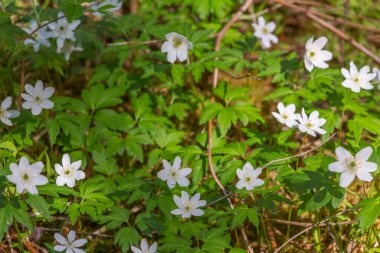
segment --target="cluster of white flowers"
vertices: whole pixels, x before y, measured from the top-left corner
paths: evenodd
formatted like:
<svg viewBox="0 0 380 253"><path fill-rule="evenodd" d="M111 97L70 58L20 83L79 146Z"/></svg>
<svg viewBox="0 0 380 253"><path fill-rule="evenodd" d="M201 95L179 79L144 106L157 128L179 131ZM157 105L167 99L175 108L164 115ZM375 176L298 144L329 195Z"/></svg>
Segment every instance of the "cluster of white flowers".
<svg viewBox="0 0 380 253"><path fill-rule="evenodd" d="M163 162L164 169L158 172L158 176L161 180L166 181L169 188L174 188L178 182L178 184L183 187L187 187L190 183L186 176L187 176L192 172L191 168L181 168L181 157L176 157L172 166L168 161L164 159ZM170 212L175 215L182 215L182 218L188 218L192 216L201 216L204 212L197 207L202 207L206 205L206 200L200 200L200 194L196 193L193 197L190 197L188 193L184 191L181 192L181 197L174 195L173 199L178 208Z"/></svg>
<svg viewBox="0 0 380 253"><path fill-rule="evenodd" d="M82 51L81 46L75 44L76 39L75 38L74 32L81 22L80 20L75 20L69 24L66 18L61 11L58 15L57 21L50 23L46 26L46 21L39 26L35 20L30 20L30 28L24 28L24 31L28 33L31 38L26 39L24 42L25 45L33 45L34 52L38 52L41 44L48 47L52 45L51 44L48 39L56 38L57 50L58 53L63 53L66 60L70 60L70 56L73 51Z"/></svg>
<svg viewBox="0 0 380 253"><path fill-rule="evenodd" d="M316 137L316 133L323 135L327 132L321 128L327 121L323 118L319 118L319 111L313 111L308 117L303 107L301 114L295 113L296 109L295 105L291 104L285 107L285 105L281 102L277 104L278 112L272 112L273 116L282 124L284 124L289 127L297 127L302 133L306 133L312 136Z"/></svg>
<svg viewBox="0 0 380 253"><path fill-rule="evenodd" d="M44 165L41 161L31 164L26 156L20 158L19 164L13 163L10 164L10 169L12 174L7 176L8 180L16 185L16 189L18 193L22 193L26 191L32 194L39 194L36 186L40 185L44 185L48 183L48 178L40 174L42 171ZM84 179L85 175L83 171L79 170L81 164L80 160L71 164L69 155L65 154L62 160L62 166L58 164L55 165L55 170L59 175L56 180L56 184L59 186L63 186L65 183L69 187L74 187L76 180Z"/></svg>

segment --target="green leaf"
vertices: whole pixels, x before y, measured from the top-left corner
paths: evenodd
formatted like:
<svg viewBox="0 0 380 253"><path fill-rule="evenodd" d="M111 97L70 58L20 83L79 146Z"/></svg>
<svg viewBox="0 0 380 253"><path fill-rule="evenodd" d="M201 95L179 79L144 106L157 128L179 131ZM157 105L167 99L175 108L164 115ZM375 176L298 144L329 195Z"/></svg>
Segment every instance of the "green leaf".
<svg viewBox="0 0 380 253"><path fill-rule="evenodd" d="M131 227L124 227L117 232L115 236L114 242L120 246L124 253L125 252L129 249L129 248L131 245L135 245L137 244L139 235L135 228Z"/></svg>
<svg viewBox="0 0 380 253"><path fill-rule="evenodd" d="M221 104L216 102L217 103L214 103L210 104L203 109L202 114L200 118L199 123L201 125L207 122L211 119L215 117L218 113L218 112L224 108Z"/></svg>
<svg viewBox="0 0 380 253"><path fill-rule="evenodd" d="M361 209L358 214L359 226L362 230L363 230L374 224L374 223L378 218L380 214L380 198L378 197L376 198L370 198L362 200L358 205Z"/></svg>
<svg viewBox="0 0 380 253"><path fill-rule="evenodd" d="M81 17L83 13L83 7L81 6L81 2L83 1L75 0L65 0L59 5L59 9L63 12L66 17L68 22L70 23L77 19Z"/></svg>
<svg viewBox="0 0 380 253"><path fill-rule="evenodd" d="M226 109L223 109L219 111L217 118L218 125L220 129L222 135L224 136L227 132L228 130L231 126L230 112Z"/></svg>
<svg viewBox="0 0 380 253"><path fill-rule="evenodd" d="M2 240L6 231L8 230L8 225L11 225L13 221L12 210L12 206L9 204L7 204L4 208L0 208L0 239Z"/></svg>
<svg viewBox="0 0 380 253"><path fill-rule="evenodd" d="M51 221L52 218L49 211L49 206L45 199L39 195L28 194L27 197L26 201L32 208L36 209L39 213L43 215L43 217L49 221Z"/></svg>
<svg viewBox="0 0 380 253"><path fill-rule="evenodd" d="M107 223L106 226L106 227L110 229L114 229L124 223L128 223L129 217L129 212L128 210L124 208L112 207L109 214L99 216L98 221L99 219L100 224L104 224Z"/></svg>
<svg viewBox="0 0 380 253"><path fill-rule="evenodd" d="M182 86L184 83L184 78L183 76L185 72L185 67L183 65L179 64L173 64L171 69L171 73L173 78L174 83Z"/></svg>

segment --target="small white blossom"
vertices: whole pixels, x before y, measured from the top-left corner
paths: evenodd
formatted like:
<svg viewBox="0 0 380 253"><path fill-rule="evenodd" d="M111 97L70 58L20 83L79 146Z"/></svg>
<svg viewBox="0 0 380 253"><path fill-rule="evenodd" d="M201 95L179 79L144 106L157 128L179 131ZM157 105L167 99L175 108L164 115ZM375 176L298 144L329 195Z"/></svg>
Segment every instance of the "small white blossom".
<svg viewBox="0 0 380 253"><path fill-rule="evenodd" d="M366 182L370 182L373 178L369 173L377 170L377 164L372 162L367 162L373 151L371 147L367 147L362 149L353 157L347 150L342 147L337 147L335 151L338 161L329 164L329 170L333 172L342 173L340 177L340 186L344 188L348 187L352 183L356 176L361 180Z"/></svg>
<svg viewBox="0 0 380 253"><path fill-rule="evenodd" d="M332 59L332 54L331 52L326 50L322 50L328 41L329 40L325 37L321 37L314 41L313 42L313 37L307 41L305 48L306 52L305 50L304 60L305 66L310 73L314 67L320 68L324 69L329 67L329 65L325 62Z"/></svg>
<svg viewBox="0 0 380 253"><path fill-rule="evenodd" d="M260 186L264 184L264 181L258 177L262 172L262 168L260 168L254 169L252 165L248 162L243 166L243 169L237 169L236 173L237 173L238 178L240 179L236 185L238 189L246 188L246 190L251 190L255 187L256 187Z"/></svg>
<svg viewBox="0 0 380 253"><path fill-rule="evenodd" d="M165 37L168 40L162 44L161 48L161 52L166 53L167 53L167 59L170 63L174 63L178 57L178 61L182 62L186 60L188 56L188 50L192 50L192 44L187 38L180 34L173 32L166 34Z"/></svg>
<svg viewBox="0 0 380 253"><path fill-rule="evenodd" d="M158 172L157 176L162 180L167 182L168 187L170 188L174 188L177 183L181 186L185 187L189 185L190 183L186 176L190 174L192 170L191 168L185 168L181 169L181 159L180 157L176 157L172 166L168 161L164 159L163 162L164 169Z"/></svg>
<svg viewBox="0 0 380 253"><path fill-rule="evenodd" d="M188 218L192 216L202 216L204 213L204 211L198 208L206 205L206 201L204 200L200 200L200 194L198 193L194 195L191 199L188 193L184 191L181 192L181 197L174 195L173 200L174 198L174 201L178 207L178 209L173 210L170 212L174 215L182 215L182 218Z"/></svg>
<svg viewBox="0 0 380 253"><path fill-rule="evenodd" d="M297 114L297 119L299 122L298 128L301 132L305 132L310 135L316 137L316 133L321 134L321 135L326 133L326 131L325 130L321 128L326 122L327 121L323 118L319 118L319 113L318 111L314 111L310 114L309 118L306 114L304 108L302 108L302 114Z"/></svg>
<svg viewBox="0 0 380 253"><path fill-rule="evenodd" d="M67 239L62 235L59 233L55 233L54 236L55 239L58 243L58 245L54 246L54 250L60 252L66 251L66 253L84 253L86 252L78 247L81 247L87 243L87 239L81 239L75 240L75 231L71 230L68 234Z"/></svg>
<svg viewBox="0 0 380 253"><path fill-rule="evenodd" d="M68 40L66 40L63 44L63 46L59 48L57 48L57 53L63 53L66 61L69 61L70 59L71 53L75 51L81 51L84 49L79 45L80 46L75 46L73 42Z"/></svg>
<svg viewBox="0 0 380 253"><path fill-rule="evenodd" d="M342 74L347 79L343 81L342 84L344 87L349 88L354 92L358 92L362 89L368 90L373 89L373 85L369 82L372 80L376 77L376 74L372 73L368 73L370 72L370 68L371 67L367 66L362 67L358 72L358 70L355 64L351 61L350 64L350 70L343 68L341 70Z"/></svg>
<svg viewBox="0 0 380 253"><path fill-rule="evenodd" d="M85 178L85 173L81 170L79 170L81 166L82 162L81 160L71 163L69 154L64 154L62 160L62 165L59 164L55 164L55 170L59 175L56 180L56 185L61 186L66 185L71 188L75 186L75 182L76 180L80 180Z"/></svg>
<svg viewBox="0 0 380 253"><path fill-rule="evenodd" d="M114 6L109 8L108 8L102 12L112 12L117 11L121 9L123 3L122 1L120 2L117 0L105 0L104 2L97 4L94 5L89 8L93 11L95 12L91 13L95 16L99 17L103 16L103 13L99 12L98 10L105 6Z"/></svg>
<svg viewBox="0 0 380 253"><path fill-rule="evenodd" d="M66 17L63 17L64 15L61 11L58 15L59 20L58 18L57 22L54 22L48 25L52 32L52 37L57 38L57 47L59 48L63 47L65 40L69 40L73 41L77 40L75 38L74 31L79 25L82 22L79 20L74 20L73 22L69 23L67 21Z"/></svg>
<svg viewBox="0 0 380 253"><path fill-rule="evenodd" d="M276 27L276 25L273 21L266 24L266 22L264 18L260 16L258 19L258 23L257 24L253 23L252 25L255 31L254 34L260 41L263 49L270 48L271 46L271 42L275 43L274 44L278 43L278 38L273 33Z"/></svg>
<svg viewBox="0 0 380 253"><path fill-rule="evenodd" d="M44 185L48 183L48 179L44 176L40 174L43 168L43 162L37 162L33 164L30 164L28 158L24 156L20 158L19 164L13 163L10 164L10 169L12 174L7 176L8 180L16 185L16 189L18 193L23 193L24 189L25 190L32 194L39 194L36 186L40 185Z"/></svg>
<svg viewBox="0 0 380 253"><path fill-rule="evenodd" d="M41 44L47 47L51 47L51 43L47 40L51 37L51 35L47 30L48 27L46 26L41 27L39 30L37 30L38 26L37 22L35 20L31 20L30 23L30 28L23 28L24 31L29 34L32 38L29 38L24 41L24 45L33 45L33 50L38 53ZM46 22L45 22L40 25L42 25L46 24Z"/></svg>
<svg viewBox="0 0 380 253"><path fill-rule="evenodd" d="M54 107L54 103L48 99L53 95L55 89L51 87L43 88L43 82L40 80L38 80L35 85L34 88L32 85L28 84L25 85L25 91L28 93L23 93L21 94L22 98L26 101L21 105L25 109L31 109L33 115L38 115L41 113L42 109L50 109Z"/></svg>
<svg viewBox="0 0 380 253"><path fill-rule="evenodd" d="M14 110L8 110L10 107L12 103L12 98L9 96L3 100L1 104L0 111L0 120L6 125L11 126L13 125L11 121L9 120L11 119L19 116L20 114L18 111Z"/></svg>
<svg viewBox="0 0 380 253"><path fill-rule="evenodd" d="M277 106L279 113L275 112L272 112L273 116L282 124L284 124L289 127L297 126L298 125L297 120L296 122L297 117L295 112L296 108L294 104L291 104L285 107L283 103L281 101Z"/></svg>
<svg viewBox="0 0 380 253"><path fill-rule="evenodd" d="M149 245L146 240L147 239L143 239L141 242L140 248L134 247L136 246L131 246L131 249L133 253L156 253L157 251L157 242L154 242L149 248Z"/></svg>

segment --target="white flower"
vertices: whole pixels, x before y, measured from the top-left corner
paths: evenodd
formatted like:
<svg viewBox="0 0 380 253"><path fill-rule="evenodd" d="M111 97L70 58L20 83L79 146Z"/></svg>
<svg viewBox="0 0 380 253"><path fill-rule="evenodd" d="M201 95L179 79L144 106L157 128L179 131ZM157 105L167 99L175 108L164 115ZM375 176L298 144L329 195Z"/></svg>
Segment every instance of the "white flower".
<svg viewBox="0 0 380 253"><path fill-rule="evenodd" d="M329 40L325 37L321 37L316 40L313 43L313 37L307 41L305 49L306 49L304 57L304 62L306 67L309 72L311 72L314 67L320 68L325 69L323 68L327 68L330 66L325 62L332 59L332 54L331 52L326 50L322 50L322 49L326 44Z"/></svg>
<svg viewBox="0 0 380 253"><path fill-rule="evenodd" d="M54 250L57 251L62 252L66 250L66 253L85 253L85 251L81 249L78 248L81 247L87 243L87 239L81 239L75 240L75 231L71 230L68 234L67 239L62 235L59 233L55 233L54 236L55 240L59 243L58 245L54 246Z"/></svg>
<svg viewBox="0 0 380 253"><path fill-rule="evenodd" d="M319 118L319 112L317 111L313 111L308 118L306 114L304 108L302 108L302 116L301 114L297 114L297 119L299 122L298 128L301 132L305 132L310 135L316 137L316 133L321 134L321 135L326 133L326 131L320 127L326 123L326 120L323 118Z"/></svg>
<svg viewBox="0 0 380 253"><path fill-rule="evenodd" d="M255 187L260 186L264 184L264 181L258 177L262 172L262 168L258 168L255 170L252 165L248 162L243 166L243 169L237 169L236 173L239 178L240 179L236 185L238 189L246 188L246 190L251 190Z"/></svg>
<svg viewBox="0 0 380 253"><path fill-rule="evenodd" d="M131 249L133 253L156 253L157 247L157 242L155 242L149 247L148 243L147 243L146 239L143 239L141 242L141 246L140 244L141 249L137 248L138 247L131 246Z"/></svg>
<svg viewBox="0 0 380 253"><path fill-rule="evenodd" d="M367 162L373 151L371 147L362 148L354 157L345 149L341 147L337 147L335 151L338 161L329 164L329 170L333 172L342 173L340 177L340 186L344 188L348 187L352 183L356 176L361 180L366 182L370 182L373 178L369 173L377 170L377 164L372 162Z"/></svg>
<svg viewBox="0 0 380 253"><path fill-rule="evenodd" d="M6 125L11 126L13 125L11 121L9 120L11 119L19 116L20 114L18 111L14 110L8 110L10 107L12 103L12 98L9 96L3 100L1 104L0 111L0 120Z"/></svg>
<svg viewBox="0 0 380 253"><path fill-rule="evenodd" d="M63 17L64 15L61 11L58 15L59 20L58 18L57 22L54 22L48 25L49 27L52 31L52 37L57 38L57 47L59 48L63 47L65 40L69 40L73 41L77 40L75 38L74 31L78 26L81 22L80 20L75 20L71 23L68 23L66 17Z"/></svg>
<svg viewBox="0 0 380 253"><path fill-rule="evenodd" d="M29 45L29 44L33 45L33 50L38 53L41 44L47 47L48 47L52 46L48 40L51 36L52 35L48 32L47 31L47 26L44 26L37 30L38 26L37 22L35 20L31 20L30 23L30 28L23 28L24 31L29 34L32 38L29 38L24 41L24 45ZM45 22L40 25L42 25L46 24L46 22Z"/></svg>
<svg viewBox="0 0 380 253"><path fill-rule="evenodd" d="M113 7L108 8L102 12L112 12L120 10L122 6L123 2L119 2L118 0L105 0L105 1L99 4L95 4L89 8L95 12L91 13L95 16L100 17L104 15L100 12L98 10L105 6L115 6Z"/></svg>
<svg viewBox="0 0 380 253"><path fill-rule="evenodd" d="M16 185L16 189L18 193L23 193L24 189L25 190L32 194L38 194L37 185L44 185L48 183L48 179L44 176L40 174L42 170L43 166L43 162L37 162L33 164L30 164L26 156L20 158L19 164L13 163L10 164L10 169L12 174L7 176L8 180Z"/></svg>
<svg viewBox="0 0 380 253"><path fill-rule="evenodd" d="M68 40L66 40L63 44L63 46L59 48L57 48L57 53L63 53L66 61L68 61L70 58L72 52L77 51L81 51L84 49L80 46L75 46L73 42Z"/></svg>
<svg viewBox="0 0 380 253"><path fill-rule="evenodd" d="M161 47L161 52L166 53L167 53L167 59L170 63L174 63L178 57L178 61L182 62L186 60L188 56L188 52L187 51L192 49L192 43L185 37L184 36L174 32L172 32L167 34L166 33L165 37L168 41L164 42Z"/></svg>
<svg viewBox="0 0 380 253"><path fill-rule="evenodd" d="M260 41L263 49L270 48L271 46L271 42L275 43L274 44L278 43L278 38L273 33L276 27L276 25L273 21L266 24L266 22L264 18L259 16L258 20L258 24L254 24L254 22L252 25L255 31L254 34Z"/></svg>
<svg viewBox="0 0 380 253"><path fill-rule="evenodd" d="M191 182L185 177L190 174L192 170L191 168L186 168L180 169L181 163L181 159L180 157L176 157L172 166L168 161L164 159L163 162L164 169L158 172L158 176L161 180L166 181L169 188L174 188L177 182L180 186L188 186Z"/></svg>
<svg viewBox="0 0 380 253"><path fill-rule="evenodd" d="M85 178L85 173L81 170L79 170L81 166L82 162L81 160L71 163L70 158L68 154L64 154L62 160L62 165L58 164L55 164L55 170L59 175L56 180L56 185L61 186L66 185L71 188L75 186L75 182L76 180L80 180Z"/></svg>
<svg viewBox="0 0 380 253"><path fill-rule="evenodd" d="M371 67L367 66L362 67L358 72L358 70L355 64L351 61L350 64L350 70L348 71L347 69L343 68L341 70L342 74L347 79L343 81L342 84L344 87L349 88L354 92L360 92L360 88L367 90L373 89L373 85L369 82L376 77L376 74L370 73L370 68Z"/></svg>
<svg viewBox="0 0 380 253"><path fill-rule="evenodd" d="M174 198L174 201L178 207L178 209L172 210L171 213L175 215L182 215L182 218L188 218L192 216L201 216L205 213L200 209L197 207L202 207L206 205L206 201L204 200L200 200L200 194L198 193L194 195L191 199L188 193L184 191L181 192L181 197L174 195L173 200Z"/></svg>
<svg viewBox="0 0 380 253"><path fill-rule="evenodd" d="M272 112L273 116L282 124L284 124L289 127L292 127L298 125L297 120L296 122L297 117L295 113L296 108L294 104L291 104L285 107L283 103L281 101L277 106L279 113L275 112Z"/></svg>
<svg viewBox="0 0 380 253"><path fill-rule="evenodd" d="M53 94L55 90L51 87L43 88L43 82L40 80L38 80L35 85L35 87L29 84L25 84L25 91L28 93L23 93L21 94L22 98L26 101L21 105L25 109L31 109L33 115L38 115L41 113L42 109L50 109L54 107L54 103L48 99L53 95Z"/></svg>

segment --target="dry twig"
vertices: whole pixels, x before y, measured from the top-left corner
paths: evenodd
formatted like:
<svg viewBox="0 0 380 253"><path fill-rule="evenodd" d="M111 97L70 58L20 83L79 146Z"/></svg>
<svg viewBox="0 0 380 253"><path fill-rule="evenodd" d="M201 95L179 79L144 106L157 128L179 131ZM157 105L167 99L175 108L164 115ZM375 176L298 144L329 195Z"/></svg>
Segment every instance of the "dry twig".
<svg viewBox="0 0 380 253"><path fill-rule="evenodd" d="M304 14L307 17L322 27L325 28L335 34L335 35L351 44L352 46L361 51L374 61L375 63L380 64L380 57L379 57L374 53L364 46L349 36L345 33L341 31L334 26L323 20L308 9L303 7L301 7L284 0L271 0L271 2L283 5L283 6L293 10L295 12Z"/></svg>

